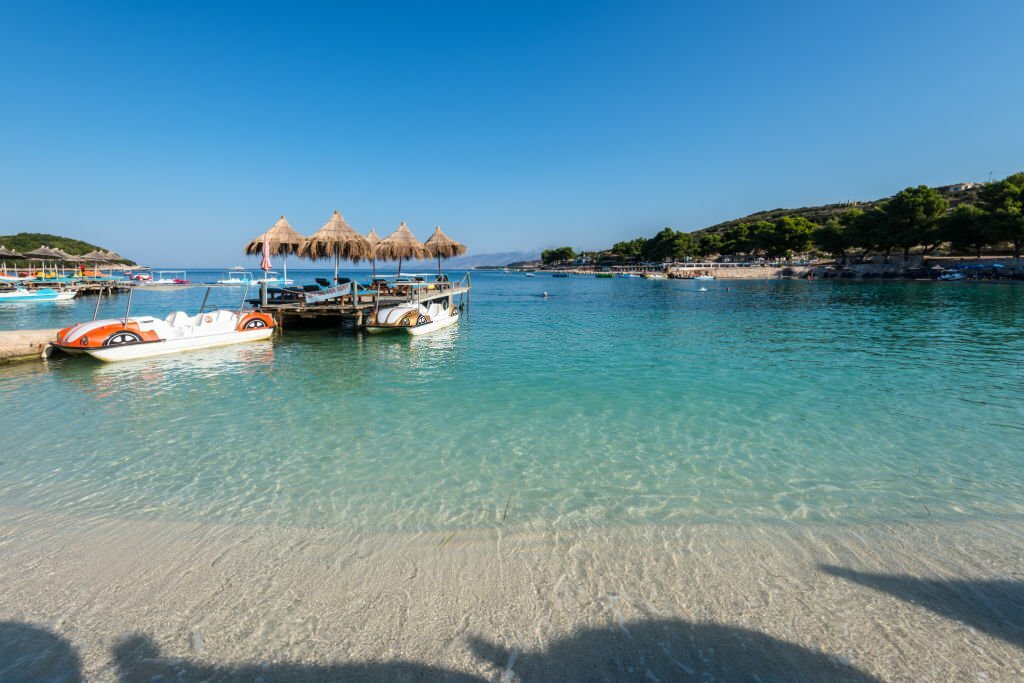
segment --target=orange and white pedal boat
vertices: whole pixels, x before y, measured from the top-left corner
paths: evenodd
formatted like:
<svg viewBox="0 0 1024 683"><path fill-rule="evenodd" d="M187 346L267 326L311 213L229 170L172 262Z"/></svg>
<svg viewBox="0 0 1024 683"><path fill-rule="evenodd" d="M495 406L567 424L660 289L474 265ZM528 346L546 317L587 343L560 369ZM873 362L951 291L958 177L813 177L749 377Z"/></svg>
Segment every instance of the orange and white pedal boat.
<svg viewBox="0 0 1024 683"><path fill-rule="evenodd" d="M60 330L55 341L50 343L53 347L72 354L87 354L106 362L121 361L268 339L272 336L274 329L273 317L265 313L253 310L240 311L212 310L192 316L180 311L172 314L165 319L150 317L128 317L93 321L82 323Z"/></svg>

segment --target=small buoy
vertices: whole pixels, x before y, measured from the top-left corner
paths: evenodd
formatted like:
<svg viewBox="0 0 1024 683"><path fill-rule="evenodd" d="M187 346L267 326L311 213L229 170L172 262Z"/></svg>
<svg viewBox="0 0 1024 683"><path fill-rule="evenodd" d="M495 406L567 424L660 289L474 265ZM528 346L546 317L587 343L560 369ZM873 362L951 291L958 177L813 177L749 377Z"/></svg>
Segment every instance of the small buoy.
<svg viewBox="0 0 1024 683"><path fill-rule="evenodd" d="M542 297L547 298L548 298L549 295L546 291L542 293Z"/></svg>

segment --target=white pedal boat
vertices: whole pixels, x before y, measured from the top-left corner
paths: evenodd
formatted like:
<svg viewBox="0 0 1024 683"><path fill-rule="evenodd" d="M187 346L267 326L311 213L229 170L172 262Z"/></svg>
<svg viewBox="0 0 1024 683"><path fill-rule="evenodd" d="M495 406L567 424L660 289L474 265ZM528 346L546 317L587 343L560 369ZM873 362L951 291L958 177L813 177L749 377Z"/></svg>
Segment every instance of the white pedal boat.
<svg viewBox="0 0 1024 683"><path fill-rule="evenodd" d="M50 343L54 347L70 354L87 354L106 362L128 360L267 339L273 335L274 322L271 316L265 313L249 310L240 313L228 310L213 310L192 316L180 311L172 314L165 319L145 316L100 320L77 324L59 331L56 340Z"/></svg>
<svg viewBox="0 0 1024 683"><path fill-rule="evenodd" d="M403 330L412 335L420 335L448 327L458 322L460 313L455 307L450 305L447 298L437 302L432 302L428 305L413 303L409 303L387 308L381 308L371 315L370 321L365 324L365 329L371 333L379 333Z"/></svg>

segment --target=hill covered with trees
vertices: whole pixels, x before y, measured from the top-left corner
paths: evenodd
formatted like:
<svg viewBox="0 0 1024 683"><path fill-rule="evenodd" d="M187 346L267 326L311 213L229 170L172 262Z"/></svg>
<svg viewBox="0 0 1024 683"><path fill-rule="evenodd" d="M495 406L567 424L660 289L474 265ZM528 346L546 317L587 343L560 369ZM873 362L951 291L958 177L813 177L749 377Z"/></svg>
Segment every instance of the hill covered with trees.
<svg viewBox="0 0 1024 683"><path fill-rule="evenodd" d="M29 252L43 245L61 250L72 255L80 255L98 250L107 252L111 250L81 240L45 233L34 233L22 232L17 234L0 236L0 245L17 252L22 253ZM126 259L125 263L132 263Z"/></svg>
<svg viewBox="0 0 1024 683"><path fill-rule="evenodd" d="M838 256L856 253L863 257L870 253L884 254L886 260L894 250L906 259L913 249L928 255L943 247L955 252L980 255L983 249L1003 250L1018 258L1024 245L1024 173L1017 173L999 181L985 184L965 184L933 188L925 186L909 187L891 197L865 202L852 202L794 209L776 209L757 213L690 232L676 231L668 226L653 236L619 242L606 251L578 254L598 260L639 261L662 261L722 255L762 256L770 258L813 252ZM578 256L571 248L545 251L545 262L550 263Z"/></svg>

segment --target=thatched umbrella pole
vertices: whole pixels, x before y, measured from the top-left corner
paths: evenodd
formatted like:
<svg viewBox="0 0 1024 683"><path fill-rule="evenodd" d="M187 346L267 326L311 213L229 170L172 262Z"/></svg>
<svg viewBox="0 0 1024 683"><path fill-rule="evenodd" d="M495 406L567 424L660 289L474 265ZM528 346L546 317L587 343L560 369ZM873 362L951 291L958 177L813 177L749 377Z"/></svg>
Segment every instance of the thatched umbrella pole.
<svg viewBox="0 0 1024 683"><path fill-rule="evenodd" d="M373 251L371 256L373 271L373 278L376 278L376 249L382 240L380 238L375 231L375 229L371 229L370 233L367 235L366 239L370 244Z"/></svg>
<svg viewBox="0 0 1024 683"><path fill-rule="evenodd" d="M299 256L316 260L333 256L335 261L334 278L337 283L341 258L343 257L354 262L372 257L373 251L368 240L351 228L337 210L330 219L315 233L304 240L299 249Z"/></svg>
<svg viewBox="0 0 1024 683"><path fill-rule="evenodd" d="M434 232L424 245L432 255L437 256L438 270L438 274L441 275L441 258L449 258L461 255L466 252L466 246L453 240L442 232L438 225Z"/></svg>
<svg viewBox="0 0 1024 683"><path fill-rule="evenodd" d="M401 265L403 258L427 258L432 254L411 232L403 221L398 228L378 245L376 255L385 260L398 260L398 275L401 275Z"/></svg>

